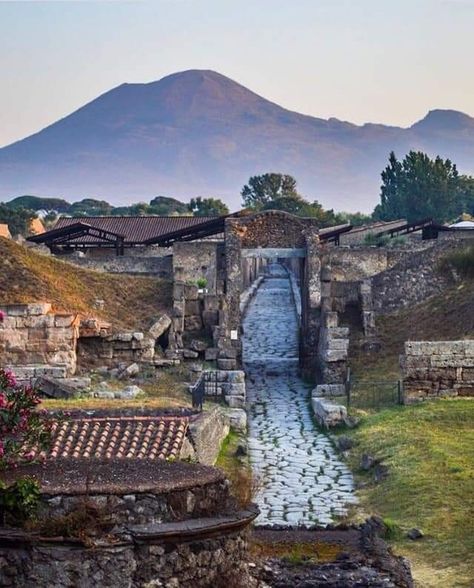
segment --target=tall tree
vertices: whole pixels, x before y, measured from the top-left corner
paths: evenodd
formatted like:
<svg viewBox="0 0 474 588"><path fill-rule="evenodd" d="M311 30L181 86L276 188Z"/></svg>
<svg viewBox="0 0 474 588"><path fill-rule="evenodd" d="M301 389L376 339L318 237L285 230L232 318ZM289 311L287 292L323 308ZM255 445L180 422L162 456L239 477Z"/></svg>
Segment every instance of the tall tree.
<svg viewBox="0 0 474 588"><path fill-rule="evenodd" d="M292 176L284 174L274 173L268 173L251 177L248 182L243 188L241 194L244 206L258 211L263 209L268 205L276 201L281 198L298 198L299 196L296 188L297 182Z"/></svg>
<svg viewBox="0 0 474 588"><path fill-rule="evenodd" d="M385 220L392 220L398 218L407 218L408 222L426 217L430 217L440 221L446 221L452 219L457 213L461 204L459 196L459 176L456 166L448 159L444 160L438 156L434 159L430 159L425 153L421 152L410 151L402 162L398 161L394 153L390 153L389 164L382 173L381 201L374 211L374 218Z"/></svg>
<svg viewBox="0 0 474 588"><path fill-rule="evenodd" d="M225 203L221 200L216 198L207 198L197 197L191 199L189 205L189 210L196 216L221 216L229 214L229 209Z"/></svg>

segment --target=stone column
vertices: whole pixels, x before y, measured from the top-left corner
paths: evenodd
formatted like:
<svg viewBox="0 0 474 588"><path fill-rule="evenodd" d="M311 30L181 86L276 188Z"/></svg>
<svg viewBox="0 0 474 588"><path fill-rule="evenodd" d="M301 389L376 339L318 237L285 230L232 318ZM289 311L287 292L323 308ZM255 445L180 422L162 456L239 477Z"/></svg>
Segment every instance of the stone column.
<svg viewBox="0 0 474 588"><path fill-rule="evenodd" d="M320 325L321 303L321 263L320 254L319 237L315 228L311 228L305 233L306 255L301 283L302 297L302 328L300 346L300 364L304 374L314 377L316 371L317 355L317 349Z"/></svg>

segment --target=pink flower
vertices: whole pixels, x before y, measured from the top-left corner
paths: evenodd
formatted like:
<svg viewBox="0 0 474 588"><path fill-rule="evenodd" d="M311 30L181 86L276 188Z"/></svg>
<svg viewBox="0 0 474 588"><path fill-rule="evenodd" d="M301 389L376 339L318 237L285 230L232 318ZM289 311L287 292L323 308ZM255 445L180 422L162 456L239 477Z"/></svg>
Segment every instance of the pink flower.
<svg viewBox="0 0 474 588"><path fill-rule="evenodd" d="M2 322L3 321L5 317L5 313L2 311L0 311L0 322Z"/></svg>
<svg viewBox="0 0 474 588"><path fill-rule="evenodd" d="M4 453L4 448L3 441L0 440L0 458L3 457Z"/></svg>
<svg viewBox="0 0 474 588"><path fill-rule="evenodd" d="M5 394L4 393L0 393L0 408L4 408L7 404L7 399Z"/></svg>

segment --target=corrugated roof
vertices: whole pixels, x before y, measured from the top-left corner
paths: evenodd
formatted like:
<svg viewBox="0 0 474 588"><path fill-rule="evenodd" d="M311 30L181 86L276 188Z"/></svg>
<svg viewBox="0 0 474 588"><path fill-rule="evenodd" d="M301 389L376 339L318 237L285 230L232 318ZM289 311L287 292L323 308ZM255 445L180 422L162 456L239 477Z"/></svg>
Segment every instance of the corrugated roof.
<svg viewBox="0 0 474 588"><path fill-rule="evenodd" d="M53 423L52 434L52 442L48 451L41 454L48 459L144 459L149 460L175 458L179 457L188 426L188 417L114 417L96 418L92 417ZM33 456L36 456L36 451L32 450Z"/></svg>
<svg viewBox="0 0 474 588"><path fill-rule="evenodd" d="M55 229L63 228L79 222L120 235L125 236L125 244L130 243L139 244L162 235L197 225L217 218L219 217L163 216L108 216L106 217L91 217L69 218L63 217L58 220L54 228ZM88 244L101 243L101 239L88 235L76 239L72 239L69 243L77 243Z"/></svg>

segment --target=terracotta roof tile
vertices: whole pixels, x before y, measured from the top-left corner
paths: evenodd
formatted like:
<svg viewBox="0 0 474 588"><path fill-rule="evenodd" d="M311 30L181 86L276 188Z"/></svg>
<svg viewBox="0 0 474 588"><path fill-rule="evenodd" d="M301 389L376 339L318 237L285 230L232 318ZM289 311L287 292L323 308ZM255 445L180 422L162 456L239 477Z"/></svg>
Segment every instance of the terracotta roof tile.
<svg viewBox="0 0 474 588"><path fill-rule="evenodd" d="M148 460L178 458L188 427L188 417L143 417L125 417L83 418L54 423L52 430L52 441L50 449L42 455L48 459L144 459Z"/></svg>

